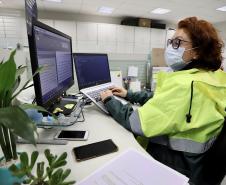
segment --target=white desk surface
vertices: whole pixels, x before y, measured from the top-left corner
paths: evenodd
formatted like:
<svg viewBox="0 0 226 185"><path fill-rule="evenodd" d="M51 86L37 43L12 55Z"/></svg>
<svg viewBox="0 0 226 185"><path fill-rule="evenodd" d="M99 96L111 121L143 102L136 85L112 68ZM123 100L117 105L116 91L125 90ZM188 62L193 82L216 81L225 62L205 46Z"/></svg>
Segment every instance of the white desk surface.
<svg viewBox="0 0 226 185"><path fill-rule="evenodd" d="M40 154L38 161L45 158L44 157L43 153L45 149L49 148L53 154L60 154L66 151L68 155L66 168L70 168L72 172L68 178L68 180L74 180L78 181L81 180L103 165L110 160L124 151L129 148L133 148L149 156L146 152L137 142L132 134L117 123L112 117L108 116L102 112L95 106L91 105L92 106L87 106L84 110L85 122L80 122L76 123L72 126L63 128L70 130L89 130L89 136L87 141L69 141L67 145L37 145L37 149L33 145L27 144L22 144L18 145L17 150L19 152L26 151L30 153L35 150L38 150ZM91 143L100 141L106 139L112 139L119 149L117 152L109 154L81 162L77 162L72 151L73 147L84 145ZM55 128L53 129L38 129L40 137L53 138L59 128Z"/></svg>

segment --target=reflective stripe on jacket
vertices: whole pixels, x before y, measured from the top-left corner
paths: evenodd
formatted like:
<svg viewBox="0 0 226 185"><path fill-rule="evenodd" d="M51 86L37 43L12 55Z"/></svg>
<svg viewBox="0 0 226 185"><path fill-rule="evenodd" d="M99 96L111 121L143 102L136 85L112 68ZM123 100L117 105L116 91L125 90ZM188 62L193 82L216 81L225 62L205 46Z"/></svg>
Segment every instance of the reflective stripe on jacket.
<svg viewBox="0 0 226 185"><path fill-rule="evenodd" d="M157 86L154 97L147 102L141 107L139 108L130 115L129 119L131 130L135 133L151 138L151 141L161 144L166 145L175 150L192 153L202 153L208 150L214 141L216 137L221 131L226 113L226 73L220 70L213 72L209 72L197 69L192 69L171 73L159 73L158 77Z"/></svg>

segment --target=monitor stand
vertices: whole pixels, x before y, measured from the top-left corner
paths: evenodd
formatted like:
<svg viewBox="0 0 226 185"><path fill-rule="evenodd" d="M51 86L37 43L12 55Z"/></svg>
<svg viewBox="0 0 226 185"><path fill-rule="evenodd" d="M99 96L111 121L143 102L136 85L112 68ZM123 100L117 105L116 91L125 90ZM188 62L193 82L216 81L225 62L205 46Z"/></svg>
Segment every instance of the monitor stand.
<svg viewBox="0 0 226 185"><path fill-rule="evenodd" d="M50 107L49 107L48 111L55 114L61 113L65 115L65 116L70 115L73 111L77 103L76 101L67 100L63 99L61 99L61 100L55 103ZM57 109L58 107L58 111L56 111Z"/></svg>
<svg viewBox="0 0 226 185"><path fill-rule="evenodd" d="M57 132L59 132L60 129L56 128L51 127L53 128L49 129L45 129L39 132L39 136L40 137L36 138L35 143L37 144L41 144L58 145L65 145L69 142L67 140L63 140L55 139L55 136ZM17 143L22 144L31 144L30 142L20 137L16 137L16 139Z"/></svg>
<svg viewBox="0 0 226 185"><path fill-rule="evenodd" d="M67 140L63 140L51 139L47 138L49 139L43 138L45 139L38 138L40 139L37 139L35 143L38 144L42 144L57 145L65 145L69 142ZM26 140L22 139L23 138L18 138L17 141L17 143L22 144L32 144Z"/></svg>

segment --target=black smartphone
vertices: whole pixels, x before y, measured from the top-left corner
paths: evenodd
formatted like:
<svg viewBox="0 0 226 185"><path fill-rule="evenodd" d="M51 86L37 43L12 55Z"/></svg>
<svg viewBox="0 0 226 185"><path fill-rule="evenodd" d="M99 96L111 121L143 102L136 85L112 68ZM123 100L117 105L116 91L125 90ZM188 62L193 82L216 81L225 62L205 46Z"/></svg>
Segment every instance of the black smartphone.
<svg viewBox="0 0 226 185"><path fill-rule="evenodd" d="M60 131L56 134L55 139L70 140L87 140L88 138L88 131L86 130L82 131L74 130L62 130Z"/></svg>
<svg viewBox="0 0 226 185"><path fill-rule="evenodd" d="M93 143L86 145L85 145L78 147L73 148L73 151L75 155L77 161L82 161L93 158L107 154L118 151L118 147L115 144L111 139L107 139L109 140L100 141L100 142Z"/></svg>

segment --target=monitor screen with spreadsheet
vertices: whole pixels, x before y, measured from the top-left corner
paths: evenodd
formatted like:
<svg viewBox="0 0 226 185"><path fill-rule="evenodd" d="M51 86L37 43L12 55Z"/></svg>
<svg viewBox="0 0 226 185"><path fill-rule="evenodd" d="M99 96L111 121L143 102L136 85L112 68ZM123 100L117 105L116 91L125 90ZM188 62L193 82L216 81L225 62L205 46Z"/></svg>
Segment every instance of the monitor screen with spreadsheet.
<svg viewBox="0 0 226 185"><path fill-rule="evenodd" d="M69 88L74 84L73 68L72 45L71 41L71 37L61 32L42 23L38 21L34 23L32 31L32 35L29 39L29 43L31 59L32 69L33 75L38 68L43 66L43 70L34 77L34 84L37 104L47 108L52 104Z"/></svg>

